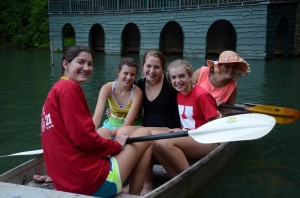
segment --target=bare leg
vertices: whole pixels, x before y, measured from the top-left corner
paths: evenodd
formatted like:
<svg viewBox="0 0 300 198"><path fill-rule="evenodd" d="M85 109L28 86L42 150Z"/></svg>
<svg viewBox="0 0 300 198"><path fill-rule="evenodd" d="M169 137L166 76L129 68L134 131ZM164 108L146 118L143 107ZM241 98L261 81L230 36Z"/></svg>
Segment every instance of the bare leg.
<svg viewBox="0 0 300 198"><path fill-rule="evenodd" d="M155 156L160 163L166 170L171 177L175 177L177 175L182 171L186 169L190 166L185 156L182 151L178 148L177 148L172 145L163 145L165 144L165 140L160 140L156 142L156 143L153 147L153 152ZM167 150L167 149L171 149L172 150ZM173 166L177 166L176 168ZM170 155L172 156L167 156Z"/></svg>
<svg viewBox="0 0 300 198"><path fill-rule="evenodd" d="M123 126L119 128L117 132L117 134L126 134L130 136L130 134L132 134L136 129L141 128L143 127L141 126ZM126 185L126 186L122 188L122 193L127 194L129 194L129 184Z"/></svg>
<svg viewBox="0 0 300 198"><path fill-rule="evenodd" d="M111 131L109 129L105 128L101 128L97 129L98 134L102 137L106 139L111 139L112 137Z"/></svg>
<svg viewBox="0 0 300 198"><path fill-rule="evenodd" d="M153 151L156 157L172 177L177 175L186 169L190 166L188 162L187 158L196 159L200 159L211 151L215 148L216 144L202 144L197 142L190 137L185 137L181 138L168 139L156 141L153 147Z"/></svg>
<svg viewBox="0 0 300 198"><path fill-rule="evenodd" d="M145 142L140 142L131 144L127 144L122 152L115 156L118 162L122 184L127 179L130 174L132 174L130 178L130 188L129 192L132 194L139 195L141 191L145 177L146 173L143 171L145 167L148 168L150 161L151 153L152 149L147 150L152 143L152 141ZM139 128L130 135L131 137L142 136L150 135L150 131L145 128Z"/></svg>
<svg viewBox="0 0 300 198"><path fill-rule="evenodd" d="M118 129L117 134L126 134L130 136L136 129L141 128L143 127L141 126L123 126L119 128Z"/></svg>
<svg viewBox="0 0 300 198"><path fill-rule="evenodd" d="M146 175L142 190L140 195L142 196L150 192L153 188L153 177L152 179L153 174L152 176L153 170L153 163L150 163L150 167L149 167L147 171L146 169Z"/></svg>
<svg viewBox="0 0 300 198"><path fill-rule="evenodd" d="M146 172L146 176L143 184L142 190L140 194L142 196L146 194L152 190L153 186L153 180L152 175L153 163L150 162L150 167L148 169L144 168L145 169L141 170ZM129 194L129 189L130 183L129 183L124 187L122 189L122 193L127 194Z"/></svg>
<svg viewBox="0 0 300 198"><path fill-rule="evenodd" d="M140 185L144 182L148 172L144 170L149 170L150 166L151 159L152 153L152 146L150 146L145 152L141 160L137 165L132 173L130 177L129 194L136 194L140 195L141 191L142 191L143 185Z"/></svg>
<svg viewBox="0 0 300 198"><path fill-rule="evenodd" d="M153 180L152 176L153 170L153 164L152 161L149 167L146 171L146 177L144 182L142 191L140 195L144 195L151 191L153 187ZM166 133L171 129L164 127L147 127L151 132L152 136L153 135L159 134ZM152 159L152 156L151 157Z"/></svg>

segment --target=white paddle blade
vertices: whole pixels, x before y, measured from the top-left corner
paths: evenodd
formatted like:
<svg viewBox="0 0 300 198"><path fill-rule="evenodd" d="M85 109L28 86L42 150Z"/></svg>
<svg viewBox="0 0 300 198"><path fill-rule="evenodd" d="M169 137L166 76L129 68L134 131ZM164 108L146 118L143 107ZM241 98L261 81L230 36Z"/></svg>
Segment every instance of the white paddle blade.
<svg viewBox="0 0 300 198"><path fill-rule="evenodd" d="M0 156L1 157L17 156L31 155L42 154L43 152L43 150L41 149L38 150L26 151L12 154L3 156Z"/></svg>
<svg viewBox="0 0 300 198"><path fill-rule="evenodd" d="M188 134L197 141L203 143L217 143L226 142L247 140L251 140L260 138L264 136L270 132L274 126L276 122L275 118L267 115L255 113L250 114L234 115L235 116L226 117L212 121L207 123L195 130L188 131Z"/></svg>

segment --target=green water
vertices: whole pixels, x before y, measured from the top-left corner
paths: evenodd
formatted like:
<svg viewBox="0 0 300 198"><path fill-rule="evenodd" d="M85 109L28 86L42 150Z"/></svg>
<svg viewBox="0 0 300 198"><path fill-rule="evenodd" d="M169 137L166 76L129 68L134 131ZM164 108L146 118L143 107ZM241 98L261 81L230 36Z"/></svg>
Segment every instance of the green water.
<svg viewBox="0 0 300 198"><path fill-rule="evenodd" d="M270 134L258 140L245 142L244 146L218 175L201 190L195 197L300 197L300 191L300 143L300 121L284 125L276 125ZM40 113L45 98L52 85L56 82L60 75L60 64L61 54L54 54L54 66L51 65L50 51L8 50L0 50L1 69L0 80L0 125L0 156L13 153L41 148L40 137ZM300 58L293 59L255 60L248 60L251 66L251 74L238 80L238 96L237 103L256 103L300 109ZM95 107L100 86L106 82L115 79L115 69L120 59L118 55L103 55L97 54L93 76L83 86L92 114ZM0 174L32 158L32 156L23 156L21 157L12 157L0 158ZM204 64L204 60L197 58L185 58L196 68ZM168 61L179 57L173 56L168 56ZM137 60L141 63L141 57L134 55Z"/></svg>

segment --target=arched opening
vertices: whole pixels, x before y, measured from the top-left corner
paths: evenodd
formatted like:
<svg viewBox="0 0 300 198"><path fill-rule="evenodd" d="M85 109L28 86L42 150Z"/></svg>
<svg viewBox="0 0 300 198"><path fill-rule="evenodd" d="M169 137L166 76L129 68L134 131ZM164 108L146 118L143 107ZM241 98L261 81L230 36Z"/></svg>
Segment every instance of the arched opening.
<svg viewBox="0 0 300 198"><path fill-rule="evenodd" d="M287 51L288 49L288 36L289 28L287 19L285 17L281 17L278 22L275 36L274 49L274 56L277 57L286 57L288 53Z"/></svg>
<svg viewBox="0 0 300 198"><path fill-rule="evenodd" d="M226 20L218 20L212 24L208 30L206 38L206 58L212 58L214 59L219 56L220 53L226 50L229 50L236 51L236 38L237 38L235 30L232 24Z"/></svg>
<svg viewBox="0 0 300 198"><path fill-rule="evenodd" d="M168 54L177 54L182 55L183 53L183 43L184 37L183 32L181 26L177 23L178 22L172 21L166 24L162 30L160 36L160 41L159 48L163 53Z"/></svg>
<svg viewBox="0 0 300 198"><path fill-rule="evenodd" d="M94 24L91 29L89 35L89 46L93 51L98 52L104 52L104 47L105 42L104 31L101 25L97 24Z"/></svg>
<svg viewBox="0 0 300 198"><path fill-rule="evenodd" d="M73 26L71 24L67 23L68 24L65 24L62 30L62 37L63 51L69 47L76 44L76 40L75 33Z"/></svg>
<svg viewBox="0 0 300 198"><path fill-rule="evenodd" d="M135 24L131 23L130 23L126 25L122 33L121 42L121 54L136 53L138 54L140 49L140 33L138 28Z"/></svg>

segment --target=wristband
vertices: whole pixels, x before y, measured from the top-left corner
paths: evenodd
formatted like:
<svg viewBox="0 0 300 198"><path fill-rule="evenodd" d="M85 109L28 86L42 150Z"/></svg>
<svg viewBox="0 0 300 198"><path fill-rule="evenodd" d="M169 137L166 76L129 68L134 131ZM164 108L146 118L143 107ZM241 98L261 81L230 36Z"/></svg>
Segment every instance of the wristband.
<svg viewBox="0 0 300 198"><path fill-rule="evenodd" d="M123 146L121 143L121 150L124 150L125 144Z"/></svg>

